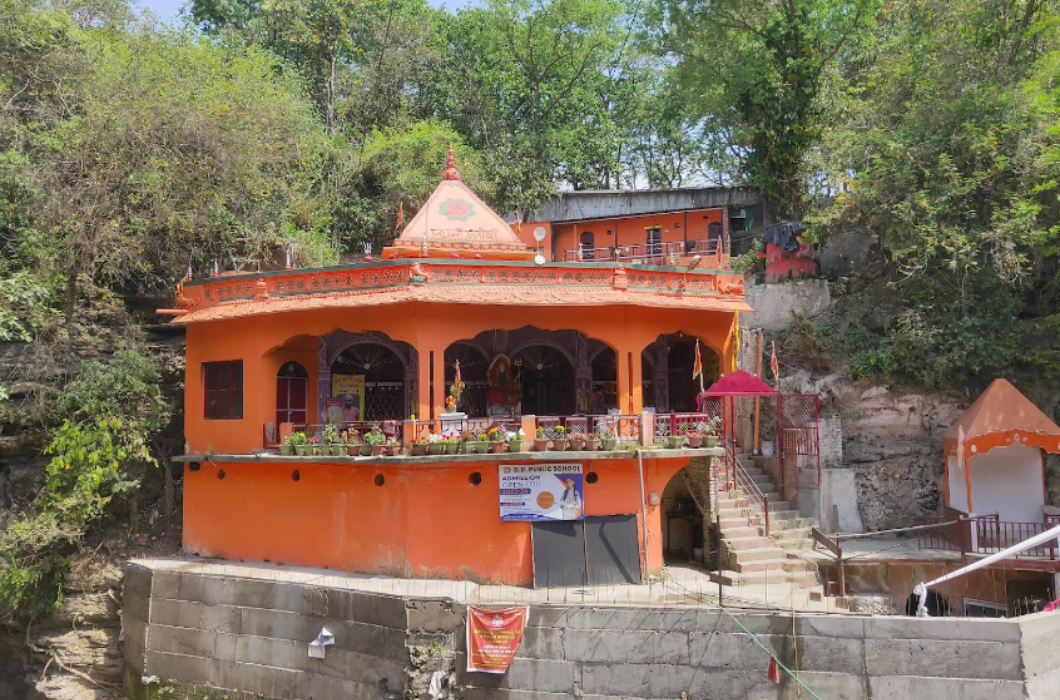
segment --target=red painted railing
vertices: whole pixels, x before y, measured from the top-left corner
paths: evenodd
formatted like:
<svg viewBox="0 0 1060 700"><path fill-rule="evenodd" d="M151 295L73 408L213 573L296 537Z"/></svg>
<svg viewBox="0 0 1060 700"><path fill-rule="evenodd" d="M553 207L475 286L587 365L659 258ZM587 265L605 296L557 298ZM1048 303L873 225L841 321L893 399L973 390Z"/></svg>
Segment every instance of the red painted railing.
<svg viewBox="0 0 1060 700"><path fill-rule="evenodd" d="M1060 524L1060 516L1046 515L1041 522L1022 522L1002 521L995 515L968 517L959 511L949 509L952 515L920 517L915 520L915 525L939 525L939 527L918 532L918 545L920 549L933 549L960 552L964 554L992 554L1036 536ZM1015 555L1016 558L1043 558L1056 561L1058 553L1057 542L1054 538L1046 543Z"/></svg>

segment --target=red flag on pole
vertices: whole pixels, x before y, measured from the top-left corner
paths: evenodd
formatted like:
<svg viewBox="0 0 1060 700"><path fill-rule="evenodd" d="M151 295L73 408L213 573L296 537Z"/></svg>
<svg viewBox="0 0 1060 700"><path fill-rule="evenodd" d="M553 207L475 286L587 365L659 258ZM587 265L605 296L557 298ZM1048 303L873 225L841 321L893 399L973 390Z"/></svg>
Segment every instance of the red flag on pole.
<svg viewBox="0 0 1060 700"><path fill-rule="evenodd" d="M399 206L395 228L396 229L400 229L403 223L403 202L399 202Z"/></svg>
<svg viewBox="0 0 1060 700"><path fill-rule="evenodd" d="M702 374L703 369L698 337L697 339L695 349L695 354L692 378L693 380Z"/></svg>
<svg viewBox="0 0 1060 700"><path fill-rule="evenodd" d="M770 657L767 674L768 680L769 680L776 684L780 684L780 671L776 660L774 657Z"/></svg>
<svg viewBox="0 0 1060 700"><path fill-rule="evenodd" d="M772 343L772 350L770 362L770 367L773 373L776 380L779 381L779 367L776 353L775 340Z"/></svg>

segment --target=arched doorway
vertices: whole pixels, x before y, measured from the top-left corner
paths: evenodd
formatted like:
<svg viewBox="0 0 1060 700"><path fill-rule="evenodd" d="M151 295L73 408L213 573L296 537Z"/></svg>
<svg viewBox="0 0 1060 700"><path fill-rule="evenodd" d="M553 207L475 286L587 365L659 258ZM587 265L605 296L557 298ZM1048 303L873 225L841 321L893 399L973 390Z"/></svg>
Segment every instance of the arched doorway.
<svg viewBox="0 0 1060 700"><path fill-rule="evenodd" d="M448 396L450 388L455 380L455 362L460 361L461 379L465 386L457 410L473 417L482 417L487 415L487 368L488 360L484 351L472 343L459 341L450 345L444 352L445 370L445 381L444 396Z"/></svg>
<svg viewBox="0 0 1060 700"><path fill-rule="evenodd" d="M331 365L332 387L347 385L354 388L337 398L341 399L345 420L379 421L404 419L407 413L406 407L405 364L399 355L385 345L373 342L360 342L349 346L341 352ZM356 395L356 387L363 386L363 398ZM363 404L358 412L352 410L357 403Z"/></svg>
<svg viewBox="0 0 1060 700"><path fill-rule="evenodd" d="M613 348L605 346L594 355L591 362L592 378L590 397L586 407L579 406L579 412L597 415L606 414L608 410L618 406L617 391L617 357Z"/></svg>
<svg viewBox="0 0 1060 700"><path fill-rule="evenodd" d="M304 367L296 362L288 362L283 365L277 374L276 407L276 426L284 423L307 424L308 374Z"/></svg>
<svg viewBox="0 0 1060 700"><path fill-rule="evenodd" d="M669 481L664 488L660 502L661 530L664 558L668 564L704 563L709 562L716 564L716 552L710 551L715 542L712 523L704 518L702 505L709 507L710 495L710 476L690 470L686 467L677 472Z"/></svg>
<svg viewBox="0 0 1060 700"><path fill-rule="evenodd" d="M679 333L668 337L668 362L669 410L673 412L697 412L696 396L699 392L700 382L692 379L695 358L696 338ZM719 375L720 363L718 357L710 347L700 340L699 347L704 376L703 386L708 387L716 381Z"/></svg>
<svg viewBox="0 0 1060 700"><path fill-rule="evenodd" d="M537 344L528 346L517 353L513 361L513 371L517 374L521 387L521 413L525 415L570 415L575 413L574 369L567 355L558 349L550 346Z"/></svg>

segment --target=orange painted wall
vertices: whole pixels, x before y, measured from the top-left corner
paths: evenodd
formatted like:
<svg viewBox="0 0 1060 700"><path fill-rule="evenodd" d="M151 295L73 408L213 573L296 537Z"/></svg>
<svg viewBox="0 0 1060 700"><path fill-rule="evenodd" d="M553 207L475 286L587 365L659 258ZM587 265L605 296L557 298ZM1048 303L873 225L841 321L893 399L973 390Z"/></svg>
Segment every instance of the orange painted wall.
<svg viewBox="0 0 1060 700"><path fill-rule="evenodd" d="M611 305L593 308L552 306L500 307L503 313L467 313L465 309L422 302L410 302L402 304L359 308L355 310L312 310L191 325L187 328L185 406L185 432L190 454L247 453L262 446L263 423L275 421L276 374L285 361L301 361L310 374L310 407L316 406L316 338L341 328L351 332L378 331L413 345L419 352L419 400L415 411L420 417L441 413L445 392L438 386L432 398L429 387L430 368L429 353L435 352L435 376L442 375L444 349L457 340L472 338L484 330L514 330L529 324L547 330L576 329L611 346L618 356L619 407L625 412L639 412L643 408L640 353L661 333L682 332L703 339L722 359L722 367L731 366L733 312L656 309ZM242 420L205 420L202 362L238 359L244 361L244 415Z"/></svg>
<svg viewBox="0 0 1060 700"><path fill-rule="evenodd" d="M722 221L722 209L703 209L680 212L578 222L574 224L555 224L553 230L555 260L564 261L564 252L578 249L581 233L591 230L594 234L595 247L600 248L647 244L647 228L659 227L663 242L707 239L709 223ZM612 235L607 235L607 231L612 231Z"/></svg>
<svg viewBox="0 0 1060 700"><path fill-rule="evenodd" d="M391 465L381 466L292 462L203 462L196 472L186 466L184 482L184 550L204 556L328 567L349 571L392 575L461 579L469 578L525 585L533 583L531 524L499 521L498 462L453 463L446 465ZM586 515L637 514L640 522L640 491L636 460L599 460L588 464L599 474L598 484L585 484ZM687 458L644 459L646 494L662 492L666 484L687 462ZM648 571L654 574L663 568L659 507L646 504L648 520ZM472 487L468 478L475 470L482 474L482 484ZM384 486L374 484L377 473L384 476ZM292 480L292 471L299 470L300 480Z"/></svg>
<svg viewBox="0 0 1060 700"><path fill-rule="evenodd" d="M534 238L534 230L538 227L544 228L546 236L540 244L542 254L545 256L546 262L551 262L553 259L551 254L552 248L552 224L548 222L533 222L521 224L517 233L519 239L531 249L536 251L539 244ZM512 230L516 231L515 225L512 225Z"/></svg>

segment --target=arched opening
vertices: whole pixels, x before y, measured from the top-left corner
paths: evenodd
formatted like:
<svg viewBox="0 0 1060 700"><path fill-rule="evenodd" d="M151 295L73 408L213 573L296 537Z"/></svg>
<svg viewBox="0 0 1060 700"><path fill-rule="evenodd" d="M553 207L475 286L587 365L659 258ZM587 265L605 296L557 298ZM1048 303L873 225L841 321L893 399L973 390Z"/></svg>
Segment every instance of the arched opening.
<svg viewBox="0 0 1060 700"><path fill-rule="evenodd" d="M328 412L340 405L343 421L368 421L401 420L406 416L407 391L405 385L405 366L403 360L390 348L383 344L372 342L357 342L342 351L331 365L332 399L328 399Z"/></svg>
<svg viewBox="0 0 1060 700"><path fill-rule="evenodd" d="M697 339L682 332L661 335L644 349L641 356L644 405L654 407L657 413L679 412L697 412L696 397L700 390L700 379L692 379ZM699 349L703 370L702 387L708 387L719 379L720 361L714 350L700 339Z"/></svg>
<svg viewBox="0 0 1060 700"><path fill-rule="evenodd" d="M478 417L487 415L487 380L488 358L480 348L470 343L458 341L450 345L444 352L445 368L445 383L444 396L448 396L450 388L455 380L455 362L460 361L461 379L465 386L456 411L465 413L469 416Z"/></svg>
<svg viewBox="0 0 1060 700"><path fill-rule="evenodd" d="M667 368L669 391L669 410L673 412L697 412L696 397L700 390L700 381L692 379L695 360L696 338L679 333L668 337L668 355ZM709 346L700 341L699 348L703 371L703 386L707 388L719 378L720 359Z"/></svg>
<svg viewBox="0 0 1060 700"><path fill-rule="evenodd" d="M615 350L609 346L605 346L596 353L591 362L591 393L584 405L579 394L579 412L596 415L607 414L609 409L617 407L618 403L617 392L617 358Z"/></svg>
<svg viewBox="0 0 1060 700"><path fill-rule="evenodd" d="M303 424L307 423L308 376L306 369L298 362L287 362L282 366L277 374L276 407L276 426L284 423Z"/></svg>
<svg viewBox="0 0 1060 700"><path fill-rule="evenodd" d="M705 519L697 498L709 500L709 483L698 483L695 475L685 468L676 473L665 486L660 503L663 551L666 564L702 564L713 559L716 553L708 552L705 543L712 543L714 538L708 534L712 524Z"/></svg>
<svg viewBox="0 0 1060 700"><path fill-rule="evenodd" d="M530 415L569 415L575 413L574 369L566 354L554 347L542 344L533 344L520 350L514 358L510 368L499 367L497 358L490 369L491 387L490 411L495 411L500 400L507 400L508 404L515 412ZM494 390L494 386L500 387L509 386L520 388L518 397L510 393L502 397L503 389ZM508 380L504 376L505 371L510 372ZM497 381L491 381L495 374Z"/></svg>

